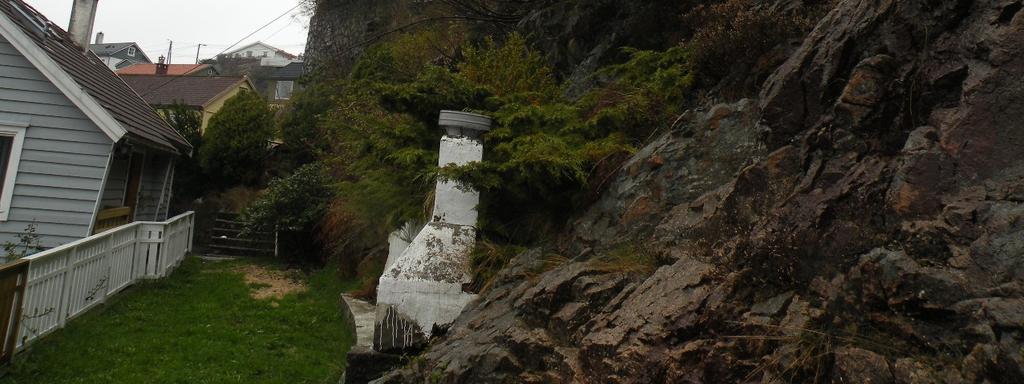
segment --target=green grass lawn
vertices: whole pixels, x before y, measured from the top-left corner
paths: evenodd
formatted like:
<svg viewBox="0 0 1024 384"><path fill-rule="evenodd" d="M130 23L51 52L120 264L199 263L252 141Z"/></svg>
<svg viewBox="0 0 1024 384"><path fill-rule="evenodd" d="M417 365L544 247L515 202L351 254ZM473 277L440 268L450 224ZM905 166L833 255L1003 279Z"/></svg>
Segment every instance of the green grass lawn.
<svg viewBox="0 0 1024 384"><path fill-rule="evenodd" d="M343 372L345 353L352 341L351 330L344 327L337 302L340 293L357 285L340 282L328 269L305 276L310 290L289 295L280 300L256 300L249 297L250 288L236 268L252 261L208 262L189 257L173 275L163 280L143 283L127 290L100 307L71 322L68 327L48 336L17 357L10 367L5 368L0 383L50 384L71 383L336 383Z"/></svg>

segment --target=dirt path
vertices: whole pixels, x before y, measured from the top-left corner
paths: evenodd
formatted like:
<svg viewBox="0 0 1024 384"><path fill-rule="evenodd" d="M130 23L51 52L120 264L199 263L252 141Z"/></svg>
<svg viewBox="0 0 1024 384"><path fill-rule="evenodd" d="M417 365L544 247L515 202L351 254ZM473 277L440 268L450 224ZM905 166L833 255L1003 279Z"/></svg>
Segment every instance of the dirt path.
<svg viewBox="0 0 1024 384"><path fill-rule="evenodd" d="M293 273L289 272L269 269L256 265L245 265L237 268L236 271L242 273L246 282L251 288L250 294L254 299L261 300L266 300L270 299L279 300L288 294L302 292L308 290L306 284Z"/></svg>

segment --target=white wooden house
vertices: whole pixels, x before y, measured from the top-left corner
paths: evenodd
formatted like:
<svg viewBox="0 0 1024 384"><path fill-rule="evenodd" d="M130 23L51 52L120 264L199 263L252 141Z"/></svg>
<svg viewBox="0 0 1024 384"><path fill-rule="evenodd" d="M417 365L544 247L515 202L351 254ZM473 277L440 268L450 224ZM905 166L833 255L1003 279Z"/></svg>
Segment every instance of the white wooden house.
<svg viewBox="0 0 1024 384"><path fill-rule="evenodd" d="M253 58L290 61L298 59L298 56L294 55L265 43L259 41L231 51L224 54L224 56L235 58Z"/></svg>
<svg viewBox="0 0 1024 384"><path fill-rule="evenodd" d="M35 225L43 246L50 248L85 238L101 230L134 221L163 220L167 217L176 156L191 153L191 146L140 97L87 48L95 9L75 9L76 13L92 14L82 31L66 32L21 0L2 0L0 4L0 181L0 244L13 240L30 225ZM76 8L90 1L75 1ZM76 28L74 18L70 30Z"/></svg>

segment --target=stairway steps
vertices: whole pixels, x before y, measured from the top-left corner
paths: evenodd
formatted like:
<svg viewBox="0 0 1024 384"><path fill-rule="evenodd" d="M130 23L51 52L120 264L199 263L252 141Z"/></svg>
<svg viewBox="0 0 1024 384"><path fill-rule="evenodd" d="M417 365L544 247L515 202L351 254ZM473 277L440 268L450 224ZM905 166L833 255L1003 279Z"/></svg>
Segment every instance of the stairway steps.
<svg viewBox="0 0 1024 384"><path fill-rule="evenodd" d="M236 256L275 256L277 246L275 232L255 232L242 237L248 223L238 220L239 215L228 213L220 213L215 219L209 239L209 247L214 253Z"/></svg>

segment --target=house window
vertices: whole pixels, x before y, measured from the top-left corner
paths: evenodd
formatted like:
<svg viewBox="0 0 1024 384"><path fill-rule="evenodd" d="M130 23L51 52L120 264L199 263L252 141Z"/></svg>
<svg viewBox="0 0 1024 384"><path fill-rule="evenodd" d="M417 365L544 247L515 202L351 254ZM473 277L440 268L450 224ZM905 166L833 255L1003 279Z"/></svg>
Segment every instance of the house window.
<svg viewBox="0 0 1024 384"><path fill-rule="evenodd" d="M251 51L247 51L246 54L247 57L251 57L253 56L253 52Z"/></svg>
<svg viewBox="0 0 1024 384"><path fill-rule="evenodd" d="M128 56L134 57L136 54L136 48L134 47L129 47L127 52Z"/></svg>
<svg viewBox="0 0 1024 384"><path fill-rule="evenodd" d="M294 81L278 81L277 83L275 99L278 100L285 100L290 99L293 92L294 85Z"/></svg>
<svg viewBox="0 0 1024 384"><path fill-rule="evenodd" d="M268 53L267 51L263 51L262 53L262 57L268 57Z"/></svg>
<svg viewBox="0 0 1024 384"><path fill-rule="evenodd" d="M27 124L17 123L8 123L0 122L0 183L0 221L7 221L9 215L20 158Z"/></svg>

